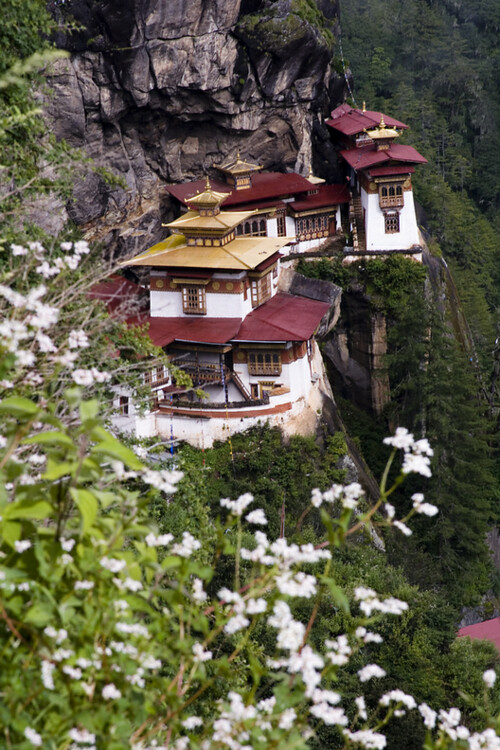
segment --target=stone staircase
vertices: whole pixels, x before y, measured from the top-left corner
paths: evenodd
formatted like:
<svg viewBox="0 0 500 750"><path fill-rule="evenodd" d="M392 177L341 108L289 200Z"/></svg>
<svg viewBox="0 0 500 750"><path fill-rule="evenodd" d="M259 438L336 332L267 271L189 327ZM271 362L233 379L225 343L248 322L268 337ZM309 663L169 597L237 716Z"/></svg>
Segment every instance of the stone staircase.
<svg viewBox="0 0 500 750"><path fill-rule="evenodd" d="M357 192L353 192L350 203L350 216L352 228L353 240L353 246L355 251L362 251L366 250L366 236L364 223L363 210L360 197Z"/></svg>

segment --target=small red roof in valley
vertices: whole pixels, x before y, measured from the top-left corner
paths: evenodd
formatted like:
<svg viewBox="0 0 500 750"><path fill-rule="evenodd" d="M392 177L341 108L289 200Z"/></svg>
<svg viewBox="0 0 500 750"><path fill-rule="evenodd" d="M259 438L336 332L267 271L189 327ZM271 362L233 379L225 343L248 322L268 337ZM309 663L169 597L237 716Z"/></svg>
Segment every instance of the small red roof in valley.
<svg viewBox="0 0 500 750"><path fill-rule="evenodd" d="M458 637L462 637L467 636L473 639L488 640L492 642L500 652L500 616L483 622L461 628L458 632Z"/></svg>
<svg viewBox="0 0 500 750"><path fill-rule="evenodd" d="M331 119L326 120L326 124L345 135L351 136L356 135L379 125L383 116L386 127L405 129L409 128L406 124L380 112L365 110L355 109L344 103L331 112Z"/></svg>
<svg viewBox="0 0 500 750"><path fill-rule="evenodd" d="M233 341L250 342L306 341L315 333L323 317L329 310L331 304L302 297L282 293L276 295L250 313L244 320L237 334L233 337Z"/></svg>

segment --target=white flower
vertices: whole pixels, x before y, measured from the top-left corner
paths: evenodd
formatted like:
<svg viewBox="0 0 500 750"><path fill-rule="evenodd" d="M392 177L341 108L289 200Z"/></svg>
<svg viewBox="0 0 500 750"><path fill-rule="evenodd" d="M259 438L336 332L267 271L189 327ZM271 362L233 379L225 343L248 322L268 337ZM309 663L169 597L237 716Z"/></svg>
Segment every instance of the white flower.
<svg viewBox="0 0 500 750"><path fill-rule="evenodd" d="M77 385L88 386L94 382L94 378L92 373L90 370L82 369L78 369L73 371L72 376L73 380Z"/></svg>
<svg viewBox="0 0 500 750"><path fill-rule="evenodd" d="M124 582L124 587L129 590L133 592L136 592L142 590L143 586L141 582L137 580L127 577Z"/></svg>
<svg viewBox="0 0 500 750"><path fill-rule="evenodd" d="M91 368L91 373L96 383L100 383L107 382L111 379L111 374L106 371L100 371L94 367Z"/></svg>
<svg viewBox="0 0 500 750"><path fill-rule="evenodd" d="M293 575L289 570L280 575L275 577L276 585L281 593L289 596L309 598L315 595L317 582L315 576L306 574L300 571Z"/></svg>
<svg viewBox="0 0 500 750"><path fill-rule="evenodd" d="M81 348L85 348L89 347L90 343L87 334L81 329L79 330L73 330L69 333L68 340L68 346L70 349Z"/></svg>
<svg viewBox="0 0 500 750"><path fill-rule="evenodd" d="M343 731L344 735L350 739L353 743L361 745L368 750L383 750L386 746L387 741L385 736L369 729L365 730L359 730L355 732L345 729Z"/></svg>
<svg viewBox="0 0 500 750"><path fill-rule="evenodd" d="M15 550L20 554L32 547L32 545L31 541L27 540L22 540L20 541L15 541L14 544Z"/></svg>
<svg viewBox="0 0 500 750"><path fill-rule="evenodd" d="M70 678L76 680L80 680L82 676L82 670L78 667L74 668L69 665L64 665L62 668L63 673L67 674Z"/></svg>
<svg viewBox="0 0 500 750"><path fill-rule="evenodd" d="M65 566L70 564L74 561L72 556L66 553L64 553L59 560L60 563Z"/></svg>
<svg viewBox="0 0 500 750"><path fill-rule="evenodd" d="M153 533L149 533L145 538L146 545L150 547L167 546L174 538L172 534L164 534L156 537Z"/></svg>
<svg viewBox="0 0 500 750"><path fill-rule="evenodd" d="M203 662L212 659L212 651L205 651L201 643L195 643L192 648L193 653L195 662Z"/></svg>
<svg viewBox="0 0 500 750"><path fill-rule="evenodd" d="M393 447L398 449L402 449L406 452L413 448L414 443L414 439L413 434L409 433L407 429L402 427L397 427L394 437L388 437L384 438L383 443L388 445L392 445Z"/></svg>
<svg viewBox="0 0 500 750"><path fill-rule="evenodd" d="M41 665L41 674L42 682L45 688L49 690L54 690L53 672L56 666L44 658Z"/></svg>
<svg viewBox="0 0 500 750"><path fill-rule="evenodd" d="M230 618L224 627L224 631L229 634L232 634L247 627L251 623L248 619L241 614L237 614Z"/></svg>
<svg viewBox="0 0 500 750"><path fill-rule="evenodd" d="M295 721L296 717L296 713L293 708L289 708L284 711L281 715L279 723L279 728L285 730L291 729Z"/></svg>
<svg viewBox="0 0 500 750"><path fill-rule="evenodd" d="M375 664L367 665L357 672L360 682L366 682L373 678L381 678L385 676L386 672L382 668Z"/></svg>
<svg viewBox="0 0 500 750"><path fill-rule="evenodd" d="M113 682L104 686L102 690L102 697L106 700L110 700L119 699L121 696L121 692L116 687Z"/></svg>
<svg viewBox="0 0 500 750"><path fill-rule="evenodd" d="M69 738L74 741L81 744L95 744L96 740L95 734L89 732L85 729L80 730L76 728L72 728L68 733Z"/></svg>
<svg viewBox="0 0 500 750"><path fill-rule="evenodd" d="M57 630L51 626L47 626L44 630L44 634L51 638L55 639L57 646L61 643L68 637L68 633L66 629L62 628L62 629Z"/></svg>
<svg viewBox="0 0 500 750"><path fill-rule="evenodd" d="M392 525L400 530L407 537L412 535L412 530L402 522L397 520L393 520L395 521L392 521Z"/></svg>
<svg viewBox="0 0 500 750"><path fill-rule="evenodd" d="M142 636L149 639L149 633L148 629L144 626L140 624L116 623L115 628L117 631L137 636Z"/></svg>
<svg viewBox="0 0 500 750"><path fill-rule="evenodd" d="M420 493L415 493L411 498L413 502L413 506L417 513L423 514L428 516L432 516L436 515L439 511L437 507L429 503L423 503L424 496Z"/></svg>
<svg viewBox="0 0 500 750"><path fill-rule="evenodd" d="M45 334L40 331L37 332L36 338L40 351L44 353L53 352L57 352L57 348L49 336Z"/></svg>
<svg viewBox="0 0 500 750"><path fill-rule="evenodd" d="M199 602L203 602L207 599L207 595L203 588L203 582L198 578L193 579L193 590L192 597L195 601Z"/></svg>
<svg viewBox="0 0 500 750"><path fill-rule="evenodd" d="M247 614L257 614L265 612L267 608L267 602L262 598L257 599L251 598L246 602L246 610Z"/></svg>
<svg viewBox="0 0 500 750"><path fill-rule="evenodd" d="M85 240L80 240L74 243L74 252L79 255L85 254L89 254L90 252L90 248L88 242Z"/></svg>
<svg viewBox="0 0 500 750"><path fill-rule="evenodd" d="M365 700L363 696L355 697L355 704L360 718L366 721L368 717L366 709L366 705Z"/></svg>
<svg viewBox="0 0 500 750"><path fill-rule="evenodd" d="M28 249L20 245L15 244L11 244L11 249L13 257L14 256L24 256L28 254Z"/></svg>
<svg viewBox="0 0 500 750"><path fill-rule="evenodd" d="M497 677L496 673L494 669L489 669L484 672L482 677L485 684L487 688L492 688L495 683Z"/></svg>
<svg viewBox="0 0 500 750"><path fill-rule="evenodd" d="M403 692L402 690L396 689L385 694L379 699L379 703L384 706L388 706L390 702L401 703L411 710L417 706L416 702L412 696Z"/></svg>
<svg viewBox="0 0 500 750"><path fill-rule="evenodd" d="M62 549L66 552L71 552L76 542L73 538L67 539L62 539L61 537L60 542Z"/></svg>
<svg viewBox="0 0 500 750"><path fill-rule="evenodd" d="M17 362L20 367L27 367L32 366L35 362L35 356L32 352L24 350L18 350L16 353L16 358Z"/></svg>
<svg viewBox="0 0 500 750"><path fill-rule="evenodd" d="M427 728L432 729L434 728L436 723L437 713L432 709L425 703L423 703L418 706L418 709L424 720L424 723Z"/></svg>
<svg viewBox="0 0 500 750"><path fill-rule="evenodd" d="M41 735L36 732L35 730L30 727L26 727L24 731L24 735L31 744L36 747L40 747L42 744L42 739Z"/></svg>
<svg viewBox="0 0 500 750"><path fill-rule="evenodd" d="M248 514L245 518L249 523L261 525L267 525L268 522L263 509L256 509Z"/></svg>
<svg viewBox="0 0 500 750"><path fill-rule="evenodd" d="M220 505L229 509L233 515L241 516L246 507L253 502L253 496L249 493L245 493L239 497L235 502L227 498L220 500Z"/></svg>
<svg viewBox="0 0 500 750"><path fill-rule="evenodd" d="M430 478L432 475L430 468L430 460L428 457L420 455L421 454L406 453L403 461L402 470L403 474L413 473L417 473Z"/></svg>
<svg viewBox="0 0 500 750"><path fill-rule="evenodd" d="M197 540L188 532L183 532L183 537L182 542L177 544L173 545L172 550L172 554L187 558L191 556L193 552L201 547L201 543Z"/></svg>
<svg viewBox="0 0 500 750"><path fill-rule="evenodd" d="M119 572L127 566L125 560L121 560L114 558L109 558L105 556L100 561L101 566L110 571L114 573Z"/></svg>
<svg viewBox="0 0 500 750"><path fill-rule="evenodd" d="M347 726L348 720L342 708L334 708L324 701L323 703L316 704L310 708L310 713L321 720L327 725L332 725Z"/></svg>
<svg viewBox="0 0 500 750"><path fill-rule="evenodd" d="M194 716L190 716L182 722L182 726L187 730L191 730L198 727L203 725L203 721L200 717Z"/></svg>
<svg viewBox="0 0 500 750"><path fill-rule="evenodd" d="M83 580L81 581L76 581L74 585L74 589L75 591L82 590L89 590L93 589L94 585L94 581Z"/></svg>

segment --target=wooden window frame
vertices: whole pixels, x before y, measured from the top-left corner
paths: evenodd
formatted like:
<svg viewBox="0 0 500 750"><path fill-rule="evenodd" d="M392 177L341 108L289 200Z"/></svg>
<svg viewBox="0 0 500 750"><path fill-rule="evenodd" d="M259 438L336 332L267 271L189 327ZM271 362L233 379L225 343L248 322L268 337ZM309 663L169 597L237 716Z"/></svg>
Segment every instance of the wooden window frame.
<svg viewBox="0 0 500 750"><path fill-rule="evenodd" d="M404 205L404 192L402 183L379 183L379 202L380 208L402 208Z"/></svg>
<svg viewBox="0 0 500 750"><path fill-rule="evenodd" d="M395 212L395 213L384 213L385 233L388 234L395 234L400 232L400 218L399 213Z"/></svg>
<svg viewBox="0 0 500 750"><path fill-rule="evenodd" d="M249 375L252 376L260 376L264 375L271 376L279 376L282 371L281 353L278 351L272 350L260 350L256 351L248 352L248 360L247 360Z"/></svg>
<svg viewBox="0 0 500 750"><path fill-rule="evenodd" d="M272 273L270 272L257 279L251 279L251 291L252 307L256 307L271 298L272 294Z"/></svg>
<svg viewBox="0 0 500 750"><path fill-rule="evenodd" d="M206 315L206 291L203 285L196 284L182 285L182 304L184 314L191 315Z"/></svg>

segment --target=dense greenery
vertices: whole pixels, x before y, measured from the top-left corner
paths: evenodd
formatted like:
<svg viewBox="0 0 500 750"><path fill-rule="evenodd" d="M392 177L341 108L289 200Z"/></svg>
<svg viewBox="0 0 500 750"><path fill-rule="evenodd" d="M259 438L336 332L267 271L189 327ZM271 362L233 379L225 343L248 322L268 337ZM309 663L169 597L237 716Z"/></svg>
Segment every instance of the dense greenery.
<svg viewBox="0 0 500 750"><path fill-rule="evenodd" d="M354 76L358 107L364 99L368 108L387 112L409 124L411 129L403 138L415 146L430 162L417 170L414 179L416 196L425 210L423 219L436 239L444 256L451 264L465 314L483 352L481 363L487 371L491 369L491 351L498 321L497 309L500 304L500 212L500 103L498 38L498 3L494 0L403 0L349 0L341 3L343 48Z"/></svg>

